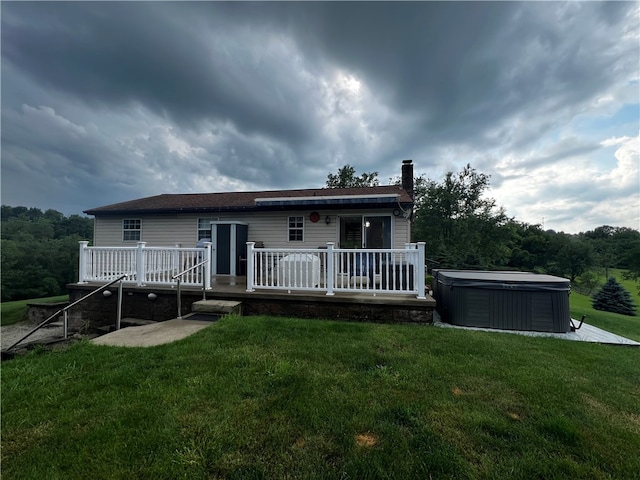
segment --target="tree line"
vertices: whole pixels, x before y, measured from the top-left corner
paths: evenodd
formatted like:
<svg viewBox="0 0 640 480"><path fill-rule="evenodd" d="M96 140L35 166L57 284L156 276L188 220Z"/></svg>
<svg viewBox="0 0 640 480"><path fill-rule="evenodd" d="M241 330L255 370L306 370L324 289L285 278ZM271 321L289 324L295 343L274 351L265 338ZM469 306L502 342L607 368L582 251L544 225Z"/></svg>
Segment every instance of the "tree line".
<svg viewBox="0 0 640 480"><path fill-rule="evenodd" d="M572 234L543 229L540 225L528 224L507 216L506 211L487 195L490 185L490 177L467 165L459 172L448 172L440 182L421 175L414 179L415 202L413 216L414 241L425 241L427 245L427 267L432 268L446 268L499 270L519 270L557 275L568 278L591 292L600 283L595 273L599 268L607 278L611 268L626 269L630 277L640 281L640 232L631 228L603 225L590 231ZM66 216L57 211L2 205L1 210L1 300L7 301L66 294L66 284L77 281L79 241L93 239L93 222L91 218L78 215ZM344 165L336 174L328 174L326 188L337 188L379 185L378 172L368 172L358 175L352 166ZM400 183L400 178L394 178L391 183Z"/></svg>
<svg viewBox="0 0 640 480"><path fill-rule="evenodd" d="M66 293L66 284L78 281L78 263L79 241L93 239L93 222L91 218L78 215L65 216L60 212L51 209L44 211L36 208L16 207L1 205L1 232L0 236L1 262L1 300L6 301L61 295Z"/></svg>
<svg viewBox="0 0 640 480"><path fill-rule="evenodd" d="M556 275L568 278L574 283L578 280L590 291L598 285L594 270L600 269L607 278L611 268L627 269L631 278L640 279L640 232L631 228L603 225L590 231L573 234L544 229L539 225L522 222L507 215L503 207L497 205L495 200L488 195L490 176L476 170L467 164L460 172L447 172L441 182L422 175L414 178L414 241L426 241L428 267L466 269L501 270L519 270ZM367 172L358 176L349 164L327 177L326 187L330 188L371 185L378 185L377 172ZM390 183L400 184L400 178L391 178Z"/></svg>

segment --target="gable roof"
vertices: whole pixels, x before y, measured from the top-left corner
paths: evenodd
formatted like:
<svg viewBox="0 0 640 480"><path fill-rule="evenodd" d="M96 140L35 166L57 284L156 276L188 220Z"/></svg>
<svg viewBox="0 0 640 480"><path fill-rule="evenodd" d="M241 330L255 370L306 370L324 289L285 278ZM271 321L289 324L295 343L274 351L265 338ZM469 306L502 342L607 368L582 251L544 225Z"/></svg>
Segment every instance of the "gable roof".
<svg viewBox="0 0 640 480"><path fill-rule="evenodd" d="M334 189L329 188L246 192L205 193L195 194L163 194L85 210L84 213L91 215L112 214L180 213L242 211L287 210L313 207L321 207L325 210L360 207L376 208L386 207L391 208L399 204L404 208L413 205L412 197L398 185L365 187Z"/></svg>

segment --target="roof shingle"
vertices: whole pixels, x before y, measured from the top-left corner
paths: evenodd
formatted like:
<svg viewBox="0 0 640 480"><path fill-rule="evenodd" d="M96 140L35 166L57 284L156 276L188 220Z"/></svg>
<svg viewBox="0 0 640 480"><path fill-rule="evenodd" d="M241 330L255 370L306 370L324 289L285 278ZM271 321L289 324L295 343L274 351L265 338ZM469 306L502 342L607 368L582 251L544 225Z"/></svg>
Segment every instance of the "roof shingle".
<svg viewBox="0 0 640 480"><path fill-rule="evenodd" d="M275 210L283 208L266 207L257 205L255 201L258 198L286 198L319 197L369 195L382 195L397 194L399 203L404 206L414 203L409 194L398 185L390 185L386 186L366 187L335 189L326 188L316 189L283 190L247 192L202 193L196 194L162 194L85 210L84 213L91 215L123 213L127 214L138 213L220 212L225 211Z"/></svg>

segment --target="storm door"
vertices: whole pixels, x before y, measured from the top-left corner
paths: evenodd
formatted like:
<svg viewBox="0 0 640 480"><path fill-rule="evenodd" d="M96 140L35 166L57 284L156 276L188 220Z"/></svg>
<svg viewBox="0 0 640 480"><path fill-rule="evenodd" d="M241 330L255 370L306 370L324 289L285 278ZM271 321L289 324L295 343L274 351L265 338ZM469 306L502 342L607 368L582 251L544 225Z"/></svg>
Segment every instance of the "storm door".
<svg viewBox="0 0 640 480"><path fill-rule="evenodd" d="M246 268L246 246L248 225L236 222L212 222L211 227L212 249L212 273L216 275L243 275Z"/></svg>

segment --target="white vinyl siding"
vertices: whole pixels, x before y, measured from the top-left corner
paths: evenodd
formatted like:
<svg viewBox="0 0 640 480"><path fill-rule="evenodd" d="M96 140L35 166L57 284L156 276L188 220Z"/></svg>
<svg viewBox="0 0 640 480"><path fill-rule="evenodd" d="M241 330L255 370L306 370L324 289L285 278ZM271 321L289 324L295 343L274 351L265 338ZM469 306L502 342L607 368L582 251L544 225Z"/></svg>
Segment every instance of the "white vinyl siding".
<svg viewBox="0 0 640 480"><path fill-rule="evenodd" d="M235 221L248 223L248 240L263 242L266 247L279 248L287 248L292 246L288 238L288 217L293 216L303 216L305 221L303 242L295 242L295 247L306 248L325 247L327 242L334 242L338 247L339 216L368 215L376 216L392 214L392 210L349 210L338 211L319 211L321 219L317 222L308 221L311 211L234 213L221 213L217 218L221 221ZM141 233L141 240L147 242L147 246L174 246L178 244L184 247L195 247L198 239L197 221L203 214L140 215L144 227ZM123 216L109 216L96 216L94 230L95 246L131 246L131 242L123 242L122 233L122 224ZM402 217L392 217L392 235L394 248L404 248L405 243L410 242L410 223ZM331 219L329 225L325 221L326 215Z"/></svg>

